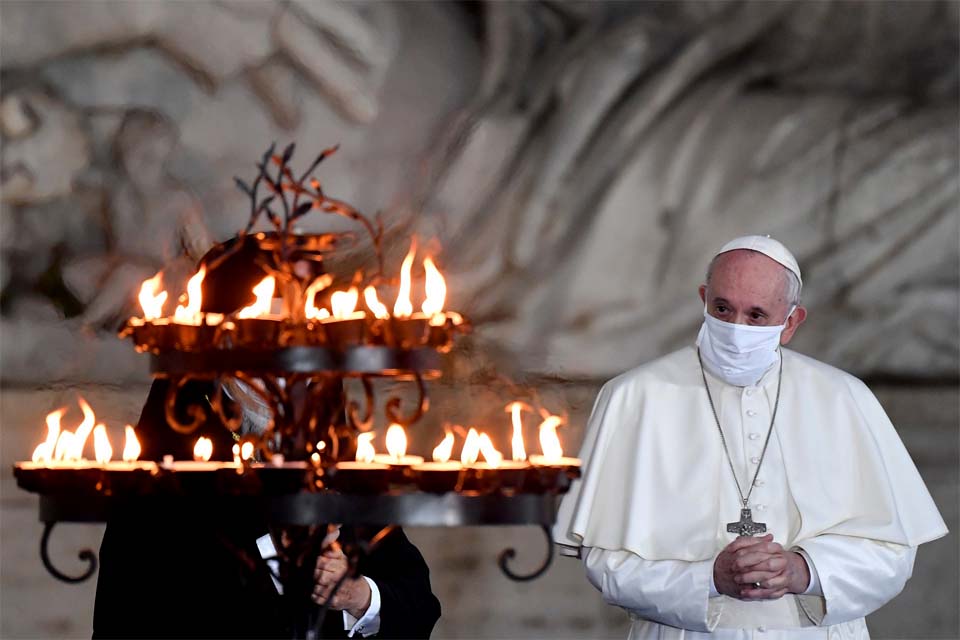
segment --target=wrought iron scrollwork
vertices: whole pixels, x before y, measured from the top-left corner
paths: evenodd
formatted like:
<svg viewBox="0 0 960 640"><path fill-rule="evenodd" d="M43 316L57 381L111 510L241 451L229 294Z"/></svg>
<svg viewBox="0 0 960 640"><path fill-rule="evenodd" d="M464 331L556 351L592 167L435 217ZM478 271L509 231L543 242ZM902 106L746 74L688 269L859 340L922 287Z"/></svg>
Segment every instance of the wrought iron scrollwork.
<svg viewBox="0 0 960 640"><path fill-rule="evenodd" d="M165 401L165 416L170 427L181 434L189 434L195 431L206 420L206 412L200 404L190 404L184 409L189 417L189 421L181 421L177 405L177 398L185 385L195 380L192 376L186 375L170 379L170 384L167 390Z"/></svg>
<svg viewBox="0 0 960 640"><path fill-rule="evenodd" d="M40 554L43 565L52 576L61 581L68 583L78 583L86 580L93 576L97 569L98 564L96 555L91 549L83 549L78 552L78 559L88 564L86 570L81 574L73 576L63 573L54 566L50 558L48 548L50 535L57 522L49 522L45 524L43 533L40 542Z"/></svg>
<svg viewBox="0 0 960 640"><path fill-rule="evenodd" d="M553 542L550 529L547 525L542 525L542 529L545 535L547 542L547 555L542 565L531 573L525 574L520 574L516 573L508 567L509 561L513 559L518 554L514 548L508 548L502 551L498 559L498 564L502 572L510 579L516 581L531 581L543 575L549 567L552 562L554 553Z"/></svg>
<svg viewBox="0 0 960 640"><path fill-rule="evenodd" d="M370 376L362 376L361 379L365 396L364 412L361 418L359 413L360 405L356 401L350 400L347 405L347 416L350 426L357 431L362 432L369 431L372 427L375 402L372 382Z"/></svg>
<svg viewBox="0 0 960 640"><path fill-rule="evenodd" d="M392 397L387 400L384 408L385 414L389 421L399 424L406 428L410 426L421 418L429 408L429 400L421 372L415 373L415 380L417 385L418 397L415 408L412 414L405 416L400 414L400 407L402 403L402 399L398 397Z"/></svg>

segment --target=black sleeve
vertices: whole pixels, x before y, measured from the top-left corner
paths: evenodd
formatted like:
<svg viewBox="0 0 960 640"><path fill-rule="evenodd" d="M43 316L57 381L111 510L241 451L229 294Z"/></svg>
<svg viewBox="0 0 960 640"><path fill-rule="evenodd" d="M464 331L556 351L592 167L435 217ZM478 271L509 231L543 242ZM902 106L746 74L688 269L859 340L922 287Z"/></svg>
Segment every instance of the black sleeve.
<svg viewBox="0 0 960 640"><path fill-rule="evenodd" d="M441 614L440 602L432 592L428 567L419 550L411 543L402 530L397 528L360 565L360 572L376 583L381 596L380 629L377 638L428 638Z"/></svg>
<svg viewBox="0 0 960 640"><path fill-rule="evenodd" d="M198 510L152 504L130 506L122 516L115 516L108 522L100 550L100 562L93 622L93 638L248 638L287 637L276 593L256 550L255 535L242 519L226 522L219 519L215 522Z"/></svg>

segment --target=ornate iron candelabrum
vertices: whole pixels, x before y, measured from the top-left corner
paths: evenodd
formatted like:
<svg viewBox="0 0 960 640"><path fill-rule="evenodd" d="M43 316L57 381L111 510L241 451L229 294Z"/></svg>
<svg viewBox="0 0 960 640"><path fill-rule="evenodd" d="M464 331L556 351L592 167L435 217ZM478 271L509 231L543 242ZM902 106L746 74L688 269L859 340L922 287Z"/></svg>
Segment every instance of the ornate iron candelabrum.
<svg viewBox="0 0 960 640"><path fill-rule="evenodd" d="M92 417L74 432L62 431L58 414L30 462L18 463L14 470L21 488L41 494L40 517L46 524L41 541L41 559L51 575L68 582L84 581L96 571L96 554L86 549L79 554L87 569L71 576L52 565L46 548L53 526L59 521L102 522L131 501L179 500L202 504L211 509L259 511L269 523L285 530L277 550L284 593L307 601L302 592L311 585L304 560L317 554L328 523L378 525L379 534L346 550L352 567L398 525L435 526L526 524L541 526L549 544L544 564L525 576L510 570L511 548L501 553L500 566L509 578L528 581L544 573L552 558L549 528L555 517L556 499L579 473L579 462L547 449L558 419L548 415L540 429L545 455L537 459L504 461L488 439L471 430L459 462L450 462L452 435L445 437L431 463L405 453L405 430L414 428L430 407L426 382L441 375L441 359L469 324L461 314L444 309L445 282L430 258L425 258L426 298L419 313L411 303L411 271L416 246L406 255L398 280L385 277L381 220L371 221L345 202L328 197L313 172L336 148L326 150L299 176L290 168L294 145L276 155L272 146L257 165L259 173L251 183L235 180L251 201L250 221L241 233L207 253L172 316L162 313L167 298L159 276L145 282L139 294L144 315L129 319L119 334L150 355L153 377L167 381L164 411L169 427L187 439L212 419L234 434L233 460L212 461L199 440L194 460L137 461L134 454L114 463L98 449L96 462L83 459L84 443L92 429ZM365 231L376 261L371 275L358 271L338 288L337 277L325 271L325 258L355 238L350 234L299 234L293 223L314 210L351 219ZM397 393L386 398L381 409L402 445L387 444L390 454L375 456L370 443L377 404L376 380L405 381L413 391L412 402ZM202 402L182 401L183 389L200 381L212 390ZM256 406L265 422L258 430L245 427L244 414ZM252 289L237 290L237 268L260 279ZM391 312L379 299L383 288L397 288L397 300ZM360 401L347 396L345 381L363 390ZM316 629L325 609L304 612ZM263 218L273 227L269 232L253 232Z"/></svg>

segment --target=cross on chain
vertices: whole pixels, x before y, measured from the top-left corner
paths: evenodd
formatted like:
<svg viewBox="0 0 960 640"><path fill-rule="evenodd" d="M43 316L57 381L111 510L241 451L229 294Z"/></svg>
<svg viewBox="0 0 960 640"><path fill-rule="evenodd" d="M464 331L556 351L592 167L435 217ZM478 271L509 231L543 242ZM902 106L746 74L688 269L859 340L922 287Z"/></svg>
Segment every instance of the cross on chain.
<svg viewBox="0 0 960 640"><path fill-rule="evenodd" d="M731 522L727 524L727 531L731 533L736 533L740 536L753 536L759 533L765 533L767 528L765 523L757 522L753 522L751 509L744 507L741 511L740 520L736 522Z"/></svg>

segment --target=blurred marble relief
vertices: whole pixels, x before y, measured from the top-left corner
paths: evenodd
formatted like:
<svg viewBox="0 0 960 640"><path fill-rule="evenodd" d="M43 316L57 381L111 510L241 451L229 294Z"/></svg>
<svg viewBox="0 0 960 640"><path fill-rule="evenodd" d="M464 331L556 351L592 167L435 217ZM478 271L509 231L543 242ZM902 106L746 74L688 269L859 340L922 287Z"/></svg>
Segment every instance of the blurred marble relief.
<svg viewBox="0 0 960 640"><path fill-rule="evenodd" d="M803 268L810 319L795 348L863 376L950 380L958 376L958 268L958 6L955 2L386 3L382 2L5 2L0 19L2 158L0 230L3 382L12 383L146 381L146 361L114 337L117 326L132 311L138 283L159 269L186 264L243 225L248 205L231 178L246 174L269 141L296 141L305 155L339 142L342 151L320 172L329 191L371 213L382 211L397 261L407 247L399 239L412 230L439 241L452 299L478 325L475 347L507 374L600 380L693 340L702 315L695 291L711 254L730 236L769 232L793 248Z"/></svg>

